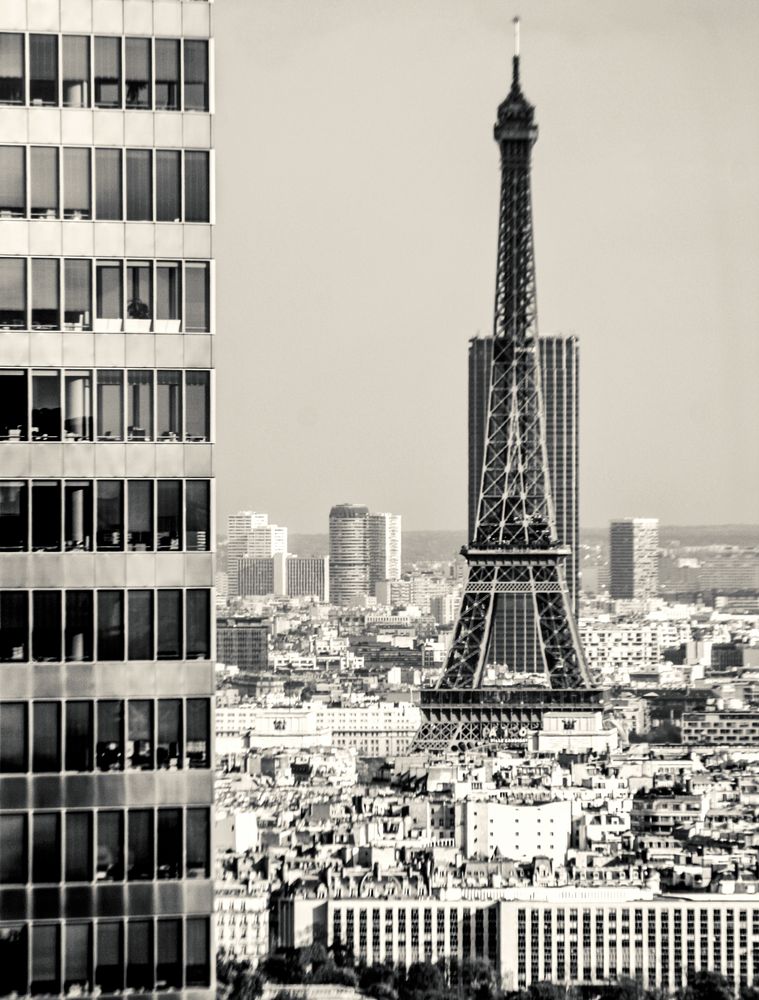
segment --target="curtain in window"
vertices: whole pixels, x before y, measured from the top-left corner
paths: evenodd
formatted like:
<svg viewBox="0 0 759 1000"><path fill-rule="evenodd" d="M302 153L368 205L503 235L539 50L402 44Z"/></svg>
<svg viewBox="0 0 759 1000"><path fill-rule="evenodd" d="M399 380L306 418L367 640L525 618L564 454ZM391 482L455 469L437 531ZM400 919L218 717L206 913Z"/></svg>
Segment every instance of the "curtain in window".
<svg viewBox="0 0 759 1000"><path fill-rule="evenodd" d="M0 104L24 104L24 36L19 33L5 33L0 33Z"/></svg>
<svg viewBox="0 0 759 1000"><path fill-rule="evenodd" d="M168 109L175 110L179 108L180 62L178 40L155 38L155 103L156 109Z"/></svg>
<svg viewBox="0 0 759 1000"><path fill-rule="evenodd" d="M209 295L208 264L203 262L189 262L186 266L185 275L186 297L185 322L185 329L189 332L208 332L210 328L209 323L210 306L209 301Z"/></svg>
<svg viewBox="0 0 759 1000"><path fill-rule="evenodd" d="M130 919L127 924L127 988L152 988L154 984L153 959L153 924L151 920Z"/></svg>
<svg viewBox="0 0 759 1000"><path fill-rule="evenodd" d="M32 263L32 329L38 329L51 330L60 328L59 279L59 263L57 259L33 258Z"/></svg>
<svg viewBox="0 0 759 1000"><path fill-rule="evenodd" d="M95 103L97 107L121 107L121 39L117 37L95 37Z"/></svg>
<svg viewBox="0 0 759 1000"><path fill-rule="evenodd" d="M65 655L67 661L90 662L93 657L93 592L88 590L66 590Z"/></svg>
<svg viewBox="0 0 759 1000"><path fill-rule="evenodd" d="M23 329L26 324L26 284L25 275L26 261L21 258L0 258L0 328Z"/></svg>
<svg viewBox="0 0 759 1000"><path fill-rule="evenodd" d="M63 149L64 193L64 217L70 219L76 218L89 219L91 215L91 185L90 150L86 148L68 147Z"/></svg>
<svg viewBox="0 0 759 1000"><path fill-rule="evenodd" d="M181 221L180 192L180 161L181 153L177 150L156 150L156 215L157 221Z"/></svg>
<svg viewBox="0 0 759 1000"><path fill-rule="evenodd" d="M142 108L146 109L150 107L150 86L151 72L150 39L144 38L127 37L125 41L125 54L126 106L132 108Z"/></svg>
<svg viewBox="0 0 759 1000"><path fill-rule="evenodd" d="M17 702L0 702L0 731L3 735L0 745L0 774L17 773L24 773L27 768L27 705Z"/></svg>
<svg viewBox="0 0 759 1000"><path fill-rule="evenodd" d="M120 220L122 216L122 196L121 153L119 149L102 148L96 150L96 215L99 220Z"/></svg>
<svg viewBox="0 0 759 1000"><path fill-rule="evenodd" d="M7 814L0 814L0 885L27 882L26 825L26 819L25 815Z"/></svg>
<svg viewBox="0 0 759 1000"><path fill-rule="evenodd" d="M96 271L97 318L102 319L121 319L123 315L122 268L119 262L108 262L98 261Z"/></svg>
<svg viewBox="0 0 759 1000"><path fill-rule="evenodd" d="M152 198L152 154L150 150L127 150L127 219L131 221L149 221L153 219Z"/></svg>
<svg viewBox="0 0 759 1000"><path fill-rule="evenodd" d="M64 497L64 528L65 546L67 551L92 551L92 526L93 486L92 481L67 480L65 484ZM91 592L83 592L71 591L72 594L85 593ZM67 393L69 378L67 374L66 379ZM68 610L67 612L67 632L68 630Z"/></svg>
<svg viewBox="0 0 759 1000"><path fill-rule="evenodd" d="M63 47L63 105L68 107L87 108L90 103L90 63L89 38L85 36L64 35L62 39Z"/></svg>
<svg viewBox="0 0 759 1000"><path fill-rule="evenodd" d="M185 222L209 222L209 153L204 151L185 151Z"/></svg>
<svg viewBox="0 0 759 1000"><path fill-rule="evenodd" d="M60 959L60 945L59 926L50 924L33 924L31 928L32 932L32 992L59 993Z"/></svg>
<svg viewBox="0 0 759 1000"><path fill-rule="evenodd" d="M0 216L24 217L26 213L25 175L25 151L23 146L0 146Z"/></svg>
<svg viewBox="0 0 759 1000"><path fill-rule="evenodd" d="M89 260L81 259L64 259L64 289L65 293L64 304L64 320L68 327L83 330L89 330L91 326L92 292L92 283L91 264Z"/></svg>
<svg viewBox="0 0 759 1000"><path fill-rule="evenodd" d="M186 815L187 830L186 837L186 853L187 877L209 878L209 855L210 833L209 811L204 808L188 808Z"/></svg>
<svg viewBox="0 0 759 1000"><path fill-rule="evenodd" d="M153 591L132 590L128 592L129 641L128 656L130 660L152 660L154 656L153 629Z"/></svg>
<svg viewBox="0 0 759 1000"><path fill-rule="evenodd" d="M90 881L92 877L92 813L67 811L66 816L65 881Z"/></svg>
<svg viewBox="0 0 759 1000"><path fill-rule="evenodd" d="M187 436L189 440L208 440L210 436L210 373L206 371L187 371L186 376L186 424Z"/></svg>
<svg viewBox="0 0 759 1000"><path fill-rule="evenodd" d="M123 440L123 390L122 373L118 371L101 370L98 373L98 439L103 440ZM112 484L102 481L98 487L99 492L109 486L116 486L120 484Z"/></svg>
<svg viewBox="0 0 759 1000"><path fill-rule="evenodd" d="M60 770L60 702L41 702L33 702L33 722L34 732L32 769L34 773L56 772Z"/></svg>
<svg viewBox="0 0 759 1000"><path fill-rule="evenodd" d="M101 920L97 926L97 963L95 973L95 983L102 991L107 993L116 992L122 988L123 947L121 922L105 922Z"/></svg>
<svg viewBox="0 0 759 1000"><path fill-rule="evenodd" d="M204 40L193 40L185 39L184 44L184 111L195 110L208 111L208 43Z"/></svg>
<svg viewBox="0 0 759 1000"><path fill-rule="evenodd" d="M170 987L179 988L182 984L181 933L181 921L174 918L158 920L157 937L157 978L165 982Z"/></svg>
<svg viewBox="0 0 759 1000"><path fill-rule="evenodd" d="M182 651L182 593L178 590L158 590L158 646L157 651L158 659L181 659Z"/></svg>
<svg viewBox="0 0 759 1000"><path fill-rule="evenodd" d="M50 147L31 147L30 154L31 203L31 214L33 218L50 217L58 217L59 200L58 195L58 149Z"/></svg>
<svg viewBox="0 0 759 1000"><path fill-rule="evenodd" d="M156 313L157 319L179 321L181 317L181 269L178 262L158 262L156 270L157 279L156 300Z"/></svg>
<svg viewBox="0 0 759 1000"><path fill-rule="evenodd" d="M188 917L186 921L186 986L200 987L209 985L210 980L209 961L209 923L206 917Z"/></svg>
<svg viewBox="0 0 759 1000"><path fill-rule="evenodd" d="M153 549L153 483L145 480L134 480L128 482L128 545L130 550L143 550L147 551Z"/></svg>
<svg viewBox="0 0 759 1000"><path fill-rule="evenodd" d="M56 35L39 35L31 34L29 38L30 84L29 100L33 104L58 105L58 40Z"/></svg>
<svg viewBox="0 0 759 1000"><path fill-rule="evenodd" d="M91 949L90 938L90 925L86 923L75 923L67 921L65 927L64 992L76 987L83 987L89 983L89 958Z"/></svg>

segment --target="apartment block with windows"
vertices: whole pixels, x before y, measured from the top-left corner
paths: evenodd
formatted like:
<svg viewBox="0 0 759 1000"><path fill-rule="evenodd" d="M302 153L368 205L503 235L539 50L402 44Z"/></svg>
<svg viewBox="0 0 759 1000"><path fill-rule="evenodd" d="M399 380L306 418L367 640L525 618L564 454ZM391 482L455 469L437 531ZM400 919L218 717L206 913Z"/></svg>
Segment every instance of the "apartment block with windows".
<svg viewBox="0 0 759 1000"><path fill-rule="evenodd" d="M212 4L206 0L5 0L0 6L0 970L0 996L105 996L132 991L168 990L198 1000L213 996L212 775L214 609L213 358L214 314Z"/></svg>

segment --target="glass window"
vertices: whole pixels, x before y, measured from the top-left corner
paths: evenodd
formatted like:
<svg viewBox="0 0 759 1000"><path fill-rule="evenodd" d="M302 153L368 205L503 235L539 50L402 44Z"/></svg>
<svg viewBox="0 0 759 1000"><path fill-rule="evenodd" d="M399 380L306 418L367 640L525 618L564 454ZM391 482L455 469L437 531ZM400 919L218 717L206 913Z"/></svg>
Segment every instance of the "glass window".
<svg viewBox="0 0 759 1000"><path fill-rule="evenodd" d="M129 595L128 613L129 617L129 649L128 656L130 660L150 660L154 659L153 592L148 590L130 590Z"/></svg>
<svg viewBox="0 0 759 1000"><path fill-rule="evenodd" d="M187 480L186 485L186 509L187 533L186 550L191 551L208 551L210 547L210 485L208 480Z"/></svg>
<svg viewBox="0 0 759 1000"><path fill-rule="evenodd" d="M28 660L29 610L28 594L24 591L0 590L0 662L24 662Z"/></svg>
<svg viewBox="0 0 759 1000"><path fill-rule="evenodd" d="M0 258L0 329L24 329L26 325L26 261L22 258Z"/></svg>
<svg viewBox="0 0 759 1000"><path fill-rule="evenodd" d="M98 402L98 440L103 441L113 440L118 441L123 440L123 372L115 370L106 370L100 369L98 373L98 384L97 388Z"/></svg>
<svg viewBox="0 0 759 1000"><path fill-rule="evenodd" d="M0 104L9 105L19 105L24 103L25 98L24 89L24 36L19 33L1 32L0 37Z"/></svg>
<svg viewBox="0 0 759 1000"><path fill-rule="evenodd" d="M31 925L32 941L32 961L31 990L32 994L56 994L60 992L60 929L59 925L35 923Z"/></svg>
<svg viewBox="0 0 759 1000"><path fill-rule="evenodd" d="M121 108L121 39L117 37L95 37L95 106L102 108Z"/></svg>
<svg viewBox="0 0 759 1000"><path fill-rule="evenodd" d="M90 772L93 768L93 740L94 736L92 703L85 701L68 701L66 706L64 766L66 771L80 772Z"/></svg>
<svg viewBox="0 0 759 1000"><path fill-rule="evenodd" d="M30 34L29 39L29 100L32 105L58 106L58 39L56 35Z"/></svg>
<svg viewBox="0 0 759 1000"><path fill-rule="evenodd" d="M3 984L7 995L12 996L16 995L21 996L28 994L28 969L27 930L24 924L5 924L0 931L0 967L3 971L4 980Z"/></svg>
<svg viewBox="0 0 759 1000"><path fill-rule="evenodd" d="M98 550L122 551L123 547L123 485L121 481L101 480L97 484L97 544Z"/></svg>
<svg viewBox="0 0 759 1000"><path fill-rule="evenodd" d="M208 699L188 699L186 705L186 757L190 768L209 768L209 742L210 726L209 703Z"/></svg>
<svg viewBox="0 0 759 1000"><path fill-rule="evenodd" d="M209 810L204 808L188 808L186 815L187 833L186 874L187 878L210 878L210 827Z"/></svg>
<svg viewBox="0 0 759 1000"><path fill-rule="evenodd" d="M0 773L24 773L27 768L27 705L21 702L0 702Z"/></svg>
<svg viewBox="0 0 759 1000"><path fill-rule="evenodd" d="M32 263L32 312L31 317L32 329L41 330L60 330L60 306L59 263L58 259L44 258L33 258Z"/></svg>
<svg viewBox="0 0 759 1000"><path fill-rule="evenodd" d="M208 43L204 40L196 40L184 39L184 111L192 110L207 111L209 107L208 100Z"/></svg>
<svg viewBox="0 0 759 1000"><path fill-rule="evenodd" d="M95 971L95 983L103 993L119 993L124 987L124 971L123 942L122 925L120 921L98 921L97 928L97 963Z"/></svg>
<svg viewBox="0 0 759 1000"><path fill-rule="evenodd" d="M156 150L156 215L157 221L181 222L181 209L180 204L181 192L180 169L180 150Z"/></svg>
<svg viewBox="0 0 759 1000"><path fill-rule="evenodd" d="M129 881L138 880L152 880L154 876L153 841L153 809L129 809L128 814L128 850L127 877Z"/></svg>
<svg viewBox="0 0 759 1000"><path fill-rule="evenodd" d="M181 318L181 269L178 262L158 262L156 272L157 278L156 301L156 316L158 320L167 321L174 321L175 325L170 328L179 331L179 322Z"/></svg>
<svg viewBox="0 0 759 1000"><path fill-rule="evenodd" d="M122 195L122 165L121 150L108 148L97 148L95 152L96 184L96 215L99 220L121 220L123 216Z"/></svg>
<svg viewBox="0 0 759 1000"><path fill-rule="evenodd" d="M127 988L151 990L154 984L153 959L153 921L144 919L128 919L127 924Z"/></svg>
<svg viewBox="0 0 759 1000"><path fill-rule="evenodd" d="M32 832L32 882L37 883L56 883L60 881L61 875L60 813L34 813L33 815Z"/></svg>
<svg viewBox="0 0 759 1000"><path fill-rule="evenodd" d="M90 371L78 371L66 370L64 386L65 390L65 406L64 437L68 440L76 441L83 440L92 441L92 376Z"/></svg>
<svg viewBox="0 0 759 1000"><path fill-rule="evenodd" d="M162 441L171 441L182 440L182 384L180 371L164 370L158 372L157 384L157 440Z"/></svg>
<svg viewBox="0 0 759 1000"><path fill-rule="evenodd" d="M42 369L33 371L32 380L32 440L61 440L61 410L60 371L51 369Z"/></svg>
<svg viewBox="0 0 759 1000"><path fill-rule="evenodd" d="M92 828L92 812L83 812L67 811L65 818L65 882L89 882L92 878L93 833Z"/></svg>
<svg viewBox="0 0 759 1000"><path fill-rule="evenodd" d="M26 481L2 481L0 485L0 551L25 551L28 546L28 489Z"/></svg>
<svg viewBox="0 0 759 1000"><path fill-rule="evenodd" d="M133 480L128 482L128 527L127 542L129 551L153 551L154 546L153 531L153 482L148 480Z"/></svg>
<svg viewBox="0 0 759 1000"><path fill-rule="evenodd" d="M128 735L127 752L128 764L131 769L152 770L154 766L153 737L153 702L146 700L131 700L128 704Z"/></svg>
<svg viewBox="0 0 759 1000"><path fill-rule="evenodd" d="M132 320L149 320L152 315L152 268L149 262L141 261L127 261L127 317Z"/></svg>
<svg viewBox="0 0 759 1000"><path fill-rule="evenodd" d="M178 879L182 877L182 810L177 808L162 808L158 810L157 833L157 870L156 875L158 879Z"/></svg>
<svg viewBox="0 0 759 1000"><path fill-rule="evenodd" d="M91 265L88 260L78 259L65 259L64 264L65 290L65 303L64 324L66 330L92 330L91 316L92 290L91 285ZM120 303L120 293L118 297Z"/></svg>
<svg viewBox="0 0 759 1000"><path fill-rule="evenodd" d="M58 218L59 208L58 149L53 147L30 147L30 170L31 218Z"/></svg>
<svg viewBox="0 0 759 1000"><path fill-rule="evenodd" d="M153 373L148 370L130 370L127 377L127 403L128 407L127 422L128 441L150 441L153 437Z"/></svg>
<svg viewBox="0 0 759 1000"><path fill-rule="evenodd" d="M97 815L97 872L96 877L98 881L121 881L124 876L123 851L123 813L119 811L101 811Z"/></svg>
<svg viewBox="0 0 759 1000"><path fill-rule="evenodd" d="M127 107L147 109L151 107L150 93L151 65L150 38L144 38L126 37L125 42L125 75L126 89L125 98Z"/></svg>
<svg viewBox="0 0 759 1000"><path fill-rule="evenodd" d="M158 703L157 768L175 770L181 767L181 745L182 739L181 728L182 708L181 701L177 699L160 699Z"/></svg>
<svg viewBox="0 0 759 1000"><path fill-rule="evenodd" d="M94 629L93 594L92 590L66 590L65 655L66 661L85 662L91 662L93 658L93 633Z"/></svg>
<svg viewBox="0 0 759 1000"><path fill-rule="evenodd" d="M64 174L63 197L64 218L71 220L86 220L91 218L91 163L90 152L89 148L73 147L65 147L63 151L63 170ZM106 154L113 151L105 150Z"/></svg>
<svg viewBox="0 0 759 1000"><path fill-rule="evenodd" d="M63 79L63 107L86 108L90 106L90 49L88 36L64 35L62 39Z"/></svg>
<svg viewBox="0 0 759 1000"><path fill-rule="evenodd" d="M101 771L123 771L123 742L124 738L123 717L123 702L99 700L97 704L97 742L96 746L97 768Z"/></svg>
<svg viewBox="0 0 759 1000"><path fill-rule="evenodd" d="M209 184L209 153L205 151L185 151L185 222L208 222L210 217Z"/></svg>
<svg viewBox="0 0 759 1000"><path fill-rule="evenodd" d="M187 608L187 640L186 659L210 659L210 590L188 590L186 594Z"/></svg>
<svg viewBox="0 0 759 1000"><path fill-rule="evenodd" d="M177 550L181 549L182 535L182 483L177 480L160 480L157 484L157 538L159 551Z"/></svg>
<svg viewBox="0 0 759 1000"><path fill-rule="evenodd" d="M0 370L0 440L26 440L27 434L27 371L19 369Z"/></svg>
<svg viewBox="0 0 759 1000"><path fill-rule="evenodd" d="M0 885L17 884L25 884L28 879L26 816L22 814L0 814Z"/></svg>
<svg viewBox="0 0 759 1000"><path fill-rule="evenodd" d="M157 618L158 632L157 655L158 659L182 659L182 592L178 590L161 589L157 592L158 596Z"/></svg>
<svg viewBox="0 0 759 1000"><path fill-rule="evenodd" d="M127 182L127 221L151 221L153 217L152 178L152 154L151 150L135 149L129 149L126 154Z"/></svg>
<svg viewBox="0 0 759 1000"><path fill-rule="evenodd" d="M24 146L0 146L0 219L7 218L23 218L26 214L26 186L25 153Z"/></svg>
<svg viewBox="0 0 759 1000"><path fill-rule="evenodd" d="M179 110L180 70L179 40L155 38L155 103L156 109Z"/></svg>
<svg viewBox="0 0 759 1000"><path fill-rule="evenodd" d="M62 591L33 591L32 659L38 662L61 661Z"/></svg>
<svg viewBox="0 0 759 1000"><path fill-rule="evenodd" d="M91 982L91 964L92 960L91 933L90 923L66 921L65 932L64 993L79 995L84 995L79 992L88 989Z"/></svg>
<svg viewBox="0 0 759 1000"><path fill-rule="evenodd" d="M208 918L202 917L187 917L186 922L186 987L201 987L210 985L210 927Z"/></svg>
<svg viewBox="0 0 759 1000"><path fill-rule="evenodd" d="M191 262L186 265L185 276L186 295L185 328L188 332L208 332L210 328L209 273L208 264L203 262Z"/></svg>
<svg viewBox="0 0 759 1000"><path fill-rule="evenodd" d="M61 706L59 702L46 702L38 701L33 703L33 726L32 769L35 773L58 772L61 768L61 725Z"/></svg>
<svg viewBox="0 0 759 1000"><path fill-rule="evenodd" d="M99 590L97 596L97 657L99 661L118 661L124 659L124 625L123 590Z"/></svg>
<svg viewBox="0 0 759 1000"><path fill-rule="evenodd" d="M157 958L156 973L157 985L166 988L180 988L182 984L181 920L176 918L164 918L157 921Z"/></svg>
<svg viewBox="0 0 759 1000"><path fill-rule="evenodd" d="M97 319L123 320L122 265L117 261L98 261L96 267Z"/></svg>
<svg viewBox="0 0 759 1000"><path fill-rule="evenodd" d="M188 371L185 376L186 392L186 440L191 441L210 441L210 373L206 371Z"/></svg>
<svg viewBox="0 0 759 1000"><path fill-rule="evenodd" d="M61 485L59 481L38 480L32 483L32 551L59 551L61 547Z"/></svg>
<svg viewBox="0 0 759 1000"><path fill-rule="evenodd" d="M65 484L64 493L64 541L66 551L93 551L93 486L91 481L68 480Z"/></svg>

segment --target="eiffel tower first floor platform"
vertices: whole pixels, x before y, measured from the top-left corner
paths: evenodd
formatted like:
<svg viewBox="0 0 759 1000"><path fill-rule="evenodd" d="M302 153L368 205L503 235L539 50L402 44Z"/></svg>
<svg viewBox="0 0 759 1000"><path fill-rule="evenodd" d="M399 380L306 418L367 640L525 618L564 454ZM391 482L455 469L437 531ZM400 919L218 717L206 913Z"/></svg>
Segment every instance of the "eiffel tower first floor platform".
<svg viewBox="0 0 759 1000"><path fill-rule="evenodd" d="M410 753L452 753L523 746L530 735L541 728L544 712L586 713L601 710L602 691L593 688L563 689L515 687L460 689L433 688L421 691L422 723L411 747Z"/></svg>

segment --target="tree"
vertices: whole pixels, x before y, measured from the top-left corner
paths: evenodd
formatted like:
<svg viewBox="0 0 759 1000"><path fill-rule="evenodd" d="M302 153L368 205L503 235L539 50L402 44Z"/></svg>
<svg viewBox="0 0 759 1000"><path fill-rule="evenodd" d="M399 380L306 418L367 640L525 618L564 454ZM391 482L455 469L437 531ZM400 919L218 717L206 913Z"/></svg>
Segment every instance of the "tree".
<svg viewBox="0 0 759 1000"><path fill-rule="evenodd" d="M528 991L529 1000L566 1000L568 993L566 986L556 984L549 982L539 982L541 983L531 984Z"/></svg>
<svg viewBox="0 0 759 1000"><path fill-rule="evenodd" d="M268 956L262 964L262 970L266 979L276 983L291 984L299 984L304 982L305 976L305 970L300 955L295 949L287 948Z"/></svg>
<svg viewBox="0 0 759 1000"><path fill-rule="evenodd" d="M498 979L493 968L488 961L483 960L463 961L458 970L463 991L467 1000L493 1000L498 996L499 988Z"/></svg>
<svg viewBox="0 0 759 1000"><path fill-rule="evenodd" d="M406 974L405 980L399 991L400 1000L441 1000L449 995L443 974L437 966L427 962L419 962L411 964Z"/></svg>
<svg viewBox="0 0 759 1000"><path fill-rule="evenodd" d="M759 987L745 985L741 987L739 995L739 1000L759 1000Z"/></svg>
<svg viewBox="0 0 759 1000"><path fill-rule="evenodd" d="M222 949L217 954L216 966L217 978L217 1000L255 1000L262 995L264 982L263 976L246 960L239 960L233 955Z"/></svg>
<svg viewBox="0 0 759 1000"><path fill-rule="evenodd" d="M715 972L700 971L694 974L689 978L687 986L682 990L678 991L678 1000L733 1000L734 993L725 977Z"/></svg>
<svg viewBox="0 0 759 1000"><path fill-rule="evenodd" d="M350 986L355 987L358 982L358 977L353 969L336 966L331 960L319 966L312 974L309 978L309 982L316 984L332 984Z"/></svg>

